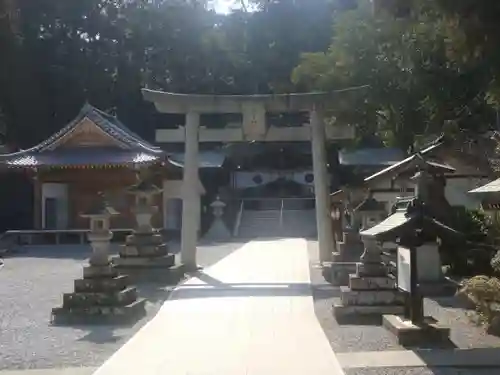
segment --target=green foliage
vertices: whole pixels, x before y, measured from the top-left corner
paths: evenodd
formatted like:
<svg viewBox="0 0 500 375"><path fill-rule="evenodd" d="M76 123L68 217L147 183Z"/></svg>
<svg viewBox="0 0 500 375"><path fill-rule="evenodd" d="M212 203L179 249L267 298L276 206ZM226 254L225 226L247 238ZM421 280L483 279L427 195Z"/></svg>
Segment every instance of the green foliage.
<svg viewBox="0 0 500 375"><path fill-rule="evenodd" d="M476 134L494 121L494 114L488 99L489 76L480 65L463 63L449 58L449 23L432 1L422 0L414 2L414 17L399 19L383 14L374 17L369 7L362 0L359 8L339 16L334 26L334 37L327 53L304 54L300 65L294 70L293 79L296 84L306 88L327 90L363 84L368 84L372 88L364 95L352 96L339 100L336 114L339 121L357 125L362 135L377 133L386 139L387 143L408 150L421 135L438 134L444 131L451 134L472 129Z"/></svg>
<svg viewBox="0 0 500 375"><path fill-rule="evenodd" d="M443 263L449 266L450 273L459 276L464 276L477 275L478 273L491 275L493 271L491 264L491 260L495 253L494 249L489 243L490 228L488 219L482 212L475 210L469 210L463 207L453 207L450 217L450 222L448 223L451 227L465 235L465 241L453 242L444 244L441 248L441 254L443 259Z"/></svg>
<svg viewBox="0 0 500 375"><path fill-rule="evenodd" d="M473 242L485 242L489 234L489 222L485 214L479 210L470 210L464 207L453 207L451 217L451 221L450 226L461 233L465 234L467 240Z"/></svg>
<svg viewBox="0 0 500 375"><path fill-rule="evenodd" d="M82 0L77 2L60 0L18 0L7 2L0 1L0 6L9 3L16 18L0 17L0 103L7 126L7 140L23 147L31 146L57 130L73 117L84 102L88 101L104 110L114 109L121 118L139 134L152 139L157 119L154 109L142 100L140 89L145 86L152 88L184 93L250 94L292 91L291 71L298 64L301 52L325 51L331 37L332 14L336 3L329 0L264 2L261 10L254 12L237 11L228 15L219 15L208 9L208 1L162 0Z"/></svg>
<svg viewBox="0 0 500 375"><path fill-rule="evenodd" d="M357 125L361 139L376 134L383 138L385 143L407 149L432 134L444 132L456 135L465 131L473 136L496 121L494 108L499 104L500 51L497 47L499 6L488 0L414 0L413 18L396 18L384 13L374 16L370 0L234 0L235 5L244 4L244 8L227 15L218 15L208 8L210 1L160 0L83 0L76 2L57 0L0 0L0 22L0 102L8 140L24 147L31 146L59 128L73 117L85 100L105 110L113 108L123 120L141 135L151 138L157 121L153 110L141 99L140 90L144 86L178 92L240 94L339 89L351 86L370 85L370 90L342 94L334 104L336 122Z"/></svg>
<svg viewBox="0 0 500 375"><path fill-rule="evenodd" d="M458 294L466 297L476 308L477 317L479 322L486 325L487 329L491 333L499 334L500 301L500 279L494 277L480 276L476 276L466 281Z"/></svg>

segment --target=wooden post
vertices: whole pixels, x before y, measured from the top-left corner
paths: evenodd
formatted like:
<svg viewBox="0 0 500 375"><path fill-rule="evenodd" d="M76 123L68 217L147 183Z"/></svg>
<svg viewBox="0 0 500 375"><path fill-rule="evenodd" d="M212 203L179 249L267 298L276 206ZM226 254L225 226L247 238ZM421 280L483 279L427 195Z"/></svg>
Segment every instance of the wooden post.
<svg viewBox="0 0 500 375"><path fill-rule="evenodd" d="M33 194L33 227L38 230L42 229L42 203L43 205L42 198L42 187L39 175L38 170L34 169L33 186L34 191Z"/></svg>
<svg viewBox="0 0 500 375"><path fill-rule="evenodd" d="M410 294L410 317L413 324L418 325L422 324L424 319L423 308L423 301L419 291L418 278L417 253L416 245L409 246L410 252L410 283L411 287Z"/></svg>

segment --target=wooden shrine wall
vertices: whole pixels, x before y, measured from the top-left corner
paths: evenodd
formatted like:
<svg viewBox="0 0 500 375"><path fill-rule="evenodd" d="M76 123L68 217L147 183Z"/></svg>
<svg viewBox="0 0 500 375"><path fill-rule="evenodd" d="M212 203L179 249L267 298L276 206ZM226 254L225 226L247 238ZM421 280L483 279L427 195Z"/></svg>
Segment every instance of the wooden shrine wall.
<svg viewBox="0 0 500 375"><path fill-rule="evenodd" d="M69 212L68 211L69 223L69 228L88 228L89 225L88 220L80 217L81 213L86 211L95 201L99 192L103 192L111 206L120 213L111 219L111 224L112 228L135 228L135 217L132 212L134 204L134 197L126 192L127 188L136 182L136 174L134 170L126 168L82 168L80 169L55 169L48 171L39 172L39 183L62 183L67 184L68 188ZM156 197L155 205L158 207L158 213L154 215L152 221L155 228L163 228L162 201L161 194ZM159 180L158 186L163 186Z"/></svg>

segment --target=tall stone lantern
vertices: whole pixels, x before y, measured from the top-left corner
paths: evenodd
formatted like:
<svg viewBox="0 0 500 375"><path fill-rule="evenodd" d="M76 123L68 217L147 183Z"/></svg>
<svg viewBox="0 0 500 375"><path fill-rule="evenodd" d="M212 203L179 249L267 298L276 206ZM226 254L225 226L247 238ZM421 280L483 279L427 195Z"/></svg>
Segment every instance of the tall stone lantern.
<svg viewBox="0 0 500 375"><path fill-rule="evenodd" d="M84 212L81 216L90 220L90 230L88 237L92 250L88 266L83 268L83 279L76 279L74 285L74 292L63 294L63 306L52 309L52 323L57 324L87 323L92 324L105 322L105 323L128 322L141 317L145 312L145 300L138 298L136 288L128 285L129 280L127 276L120 275L114 266L110 261L109 254L110 241L113 235L110 229L110 218L119 213L109 206L101 194L88 210Z"/></svg>
<svg viewBox="0 0 500 375"><path fill-rule="evenodd" d="M382 264L381 254L382 250L377 241L372 238L364 236L360 236L363 243L363 253L360 258L360 262L357 266L357 274L361 276L384 276L386 271ZM360 204L356 207L355 212L360 216L362 226L361 231L367 230L381 222L386 216L385 206L384 203L377 201L370 192L367 198Z"/></svg>
<svg viewBox="0 0 500 375"><path fill-rule="evenodd" d="M128 192L135 197L135 207L131 210L135 214L137 225L136 232L149 233L153 230L151 221L154 214L158 213L158 207L154 205L155 197L163 191L158 187L149 179L143 179L128 189Z"/></svg>
<svg viewBox="0 0 500 375"><path fill-rule="evenodd" d="M174 266L175 262L175 256L168 253L168 247L164 240L163 235L157 230L153 228L152 221L152 216L158 212L158 207L154 205L155 199L163 191L156 186L150 177L142 175L137 183L129 187L127 191L135 197L135 203L132 209L136 219L136 227L132 234L127 236L125 243L120 249L119 256L113 258L113 262L121 273L125 274L138 281L170 281L174 282L182 277L182 269Z"/></svg>
<svg viewBox="0 0 500 375"><path fill-rule="evenodd" d="M206 240L215 241L223 241L227 240L231 238L231 234L223 220L224 209L227 205L221 201L219 196L217 196L214 202L213 201L210 205L213 211L214 219L210 228L206 234L205 237Z"/></svg>
<svg viewBox="0 0 500 375"><path fill-rule="evenodd" d="M113 234L110 230L110 218L118 213L115 209L108 205L103 196L101 194L100 196L87 211L81 214L81 217L90 219L90 231L87 236L92 248L92 254L89 261L91 266L106 266L110 264L109 253L110 240L112 239Z"/></svg>

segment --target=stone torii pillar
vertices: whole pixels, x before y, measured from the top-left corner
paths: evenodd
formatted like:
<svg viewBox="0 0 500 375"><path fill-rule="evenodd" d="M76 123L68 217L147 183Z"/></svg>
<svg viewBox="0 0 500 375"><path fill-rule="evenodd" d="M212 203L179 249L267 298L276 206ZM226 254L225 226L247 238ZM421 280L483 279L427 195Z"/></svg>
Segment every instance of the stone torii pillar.
<svg viewBox="0 0 500 375"><path fill-rule="evenodd" d="M183 194L182 224L181 235L181 263L189 269L197 269L197 261L196 257L200 216L199 174L198 168L199 140L199 132L200 114L192 111L186 114L185 139L185 153L182 194Z"/></svg>
<svg viewBox="0 0 500 375"><path fill-rule="evenodd" d="M332 257L334 237L333 237L330 210L329 181L327 171L326 144L326 137L324 120L322 111L315 105L310 113L311 133L311 141L313 161L316 212L319 252L319 259L321 263L330 261Z"/></svg>

